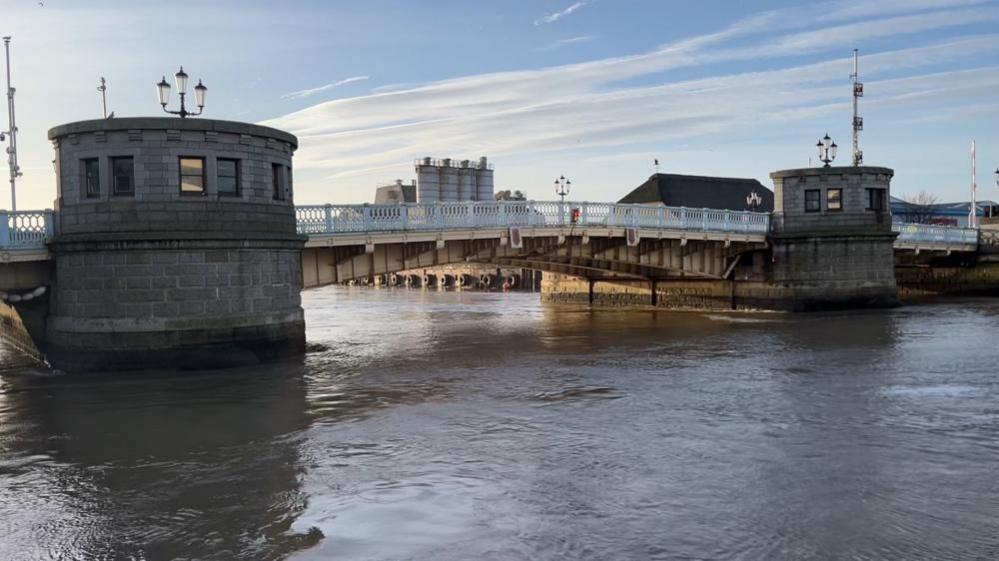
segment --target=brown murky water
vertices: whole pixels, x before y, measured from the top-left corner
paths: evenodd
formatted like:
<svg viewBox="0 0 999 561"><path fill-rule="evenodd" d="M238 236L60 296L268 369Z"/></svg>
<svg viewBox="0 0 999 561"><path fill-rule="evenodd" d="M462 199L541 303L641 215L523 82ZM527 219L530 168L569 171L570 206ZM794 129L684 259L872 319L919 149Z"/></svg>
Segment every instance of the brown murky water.
<svg viewBox="0 0 999 561"><path fill-rule="evenodd" d="M542 306L532 294L439 293L327 288L305 293L309 339L315 348L304 360L235 371L79 378L8 375L0 383L0 559L429 559L999 559L999 300L946 302L883 312L806 315L734 315L571 309Z"/></svg>

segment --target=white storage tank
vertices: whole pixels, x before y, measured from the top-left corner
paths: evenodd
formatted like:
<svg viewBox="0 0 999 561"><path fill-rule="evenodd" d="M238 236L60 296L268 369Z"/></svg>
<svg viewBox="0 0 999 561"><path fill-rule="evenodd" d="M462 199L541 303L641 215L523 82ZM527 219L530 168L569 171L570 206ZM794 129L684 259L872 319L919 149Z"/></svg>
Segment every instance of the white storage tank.
<svg viewBox="0 0 999 561"><path fill-rule="evenodd" d="M440 169L439 182L440 201L445 202L453 202L459 200L459 184L458 169L452 166L451 158L446 158L441 161Z"/></svg>
<svg viewBox="0 0 999 561"><path fill-rule="evenodd" d="M417 162L415 171L417 175L417 203L434 203L440 200L439 172L435 162L428 156Z"/></svg>
<svg viewBox="0 0 999 561"><path fill-rule="evenodd" d="M481 201L489 201L494 200L495 196L494 191L494 186L493 171L489 166L487 159L484 155L479 161L478 168L476 171L477 195L477 199Z"/></svg>
<svg viewBox="0 0 999 561"><path fill-rule="evenodd" d="M471 168L469 160L462 160L459 169L459 189L458 196L460 201L471 201L478 200L477 185L475 170Z"/></svg>

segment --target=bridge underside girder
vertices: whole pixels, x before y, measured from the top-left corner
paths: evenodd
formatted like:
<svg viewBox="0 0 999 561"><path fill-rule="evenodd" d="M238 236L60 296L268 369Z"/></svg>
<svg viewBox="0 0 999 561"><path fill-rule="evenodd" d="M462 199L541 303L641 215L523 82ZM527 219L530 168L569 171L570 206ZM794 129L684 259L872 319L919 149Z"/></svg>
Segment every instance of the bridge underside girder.
<svg viewBox="0 0 999 561"><path fill-rule="evenodd" d="M302 261L304 286L310 287L356 280L408 270L432 268L438 266L462 263L488 264L504 267L524 268L591 279L644 280L650 281L705 278L718 279L723 277L738 254L766 248L765 242L758 241L663 239L641 239L637 245L629 246L623 236L591 237L580 235L548 235L544 236L523 237L521 248L513 248L506 238L496 238L368 243L328 247L306 247Z"/></svg>

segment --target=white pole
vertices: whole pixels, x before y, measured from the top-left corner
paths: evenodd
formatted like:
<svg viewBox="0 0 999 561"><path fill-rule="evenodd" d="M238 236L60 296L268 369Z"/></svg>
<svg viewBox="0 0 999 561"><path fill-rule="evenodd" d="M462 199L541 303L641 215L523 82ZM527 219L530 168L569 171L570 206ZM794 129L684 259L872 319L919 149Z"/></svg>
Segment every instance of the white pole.
<svg viewBox="0 0 999 561"><path fill-rule="evenodd" d="M969 213L969 227L974 228L978 226L977 217L977 192L976 169L976 149L975 140L972 140L971 147L971 174L971 207Z"/></svg>
<svg viewBox="0 0 999 561"><path fill-rule="evenodd" d="M16 137L17 131L14 106L14 96L15 90L11 87L9 47L11 36L3 37L5 47L8 108L8 117L9 129L7 132L9 136L9 145L7 149L10 170L11 210L15 212L17 208L16 201L16 178L21 175L18 164L16 148L17 150Z"/></svg>

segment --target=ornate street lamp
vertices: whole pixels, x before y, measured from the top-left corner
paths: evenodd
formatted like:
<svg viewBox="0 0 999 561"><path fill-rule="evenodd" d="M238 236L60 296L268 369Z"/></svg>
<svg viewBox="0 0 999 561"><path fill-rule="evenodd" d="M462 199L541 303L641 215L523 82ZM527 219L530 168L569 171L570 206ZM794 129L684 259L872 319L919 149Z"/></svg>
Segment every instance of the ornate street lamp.
<svg viewBox="0 0 999 561"><path fill-rule="evenodd" d="M818 150L819 158L825 164L824 167L830 167L831 162L835 159L838 147L835 142L834 143L827 133L823 138L819 140L816 146Z"/></svg>
<svg viewBox="0 0 999 561"><path fill-rule="evenodd" d="M565 196L569 194L571 186L571 181L567 179L563 175L554 181L555 188L555 192L560 198L560 202L564 203Z"/></svg>
<svg viewBox="0 0 999 561"><path fill-rule="evenodd" d="M753 190L746 198L747 205L751 211L757 211L759 207L762 203L762 197Z"/></svg>
<svg viewBox="0 0 999 561"><path fill-rule="evenodd" d="M166 107L169 99L170 89L170 84L166 81L164 76L157 86L159 101L165 112L171 114L178 115L182 118L200 115L205 104L205 96L208 89L199 80L198 85L194 89L196 103L198 110L196 113L187 111L185 105L185 99L189 76L184 71L182 66L175 76L176 85L180 96L180 111L175 111L167 110Z"/></svg>

